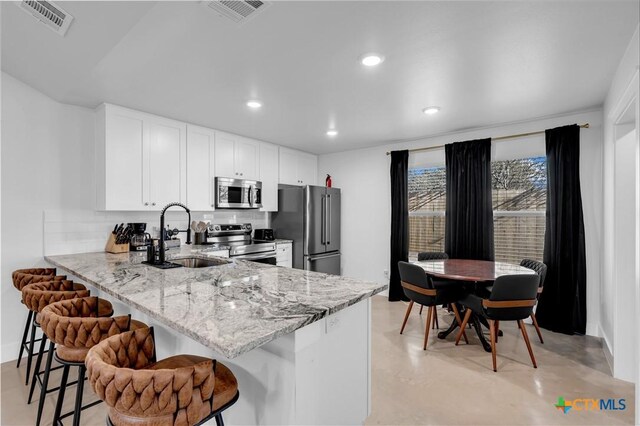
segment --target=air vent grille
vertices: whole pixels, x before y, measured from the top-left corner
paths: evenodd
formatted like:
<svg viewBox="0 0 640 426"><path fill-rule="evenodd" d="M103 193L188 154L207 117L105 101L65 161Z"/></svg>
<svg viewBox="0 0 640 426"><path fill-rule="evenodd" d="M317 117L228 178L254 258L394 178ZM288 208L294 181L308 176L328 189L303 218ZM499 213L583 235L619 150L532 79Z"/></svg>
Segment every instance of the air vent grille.
<svg viewBox="0 0 640 426"><path fill-rule="evenodd" d="M222 16L226 17L236 23L243 23L255 17L255 15L267 8L272 3L264 1L226 0L214 0L205 2L210 8L214 10Z"/></svg>
<svg viewBox="0 0 640 426"><path fill-rule="evenodd" d="M20 4L21 9L38 20L43 23L49 28L60 35L64 36L74 18L60 7L49 1L22 0Z"/></svg>

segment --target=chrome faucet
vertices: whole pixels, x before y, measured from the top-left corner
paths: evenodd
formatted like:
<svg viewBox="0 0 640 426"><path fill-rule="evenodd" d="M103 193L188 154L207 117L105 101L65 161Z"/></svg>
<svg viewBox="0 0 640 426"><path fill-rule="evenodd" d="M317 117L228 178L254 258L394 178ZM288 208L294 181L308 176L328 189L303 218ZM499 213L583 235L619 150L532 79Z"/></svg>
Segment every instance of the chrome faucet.
<svg viewBox="0 0 640 426"><path fill-rule="evenodd" d="M187 212L188 216L187 229L185 230L179 230L179 232L186 232L187 236L186 244L191 244L191 230L189 226L191 222L191 218L190 211L186 206L177 202L166 204L166 206L163 209L160 216L160 225L159 248L158 246L159 254L159 264L163 265L165 261L165 253L164 236L165 232L164 219L165 212L171 207L176 206L183 208Z"/></svg>

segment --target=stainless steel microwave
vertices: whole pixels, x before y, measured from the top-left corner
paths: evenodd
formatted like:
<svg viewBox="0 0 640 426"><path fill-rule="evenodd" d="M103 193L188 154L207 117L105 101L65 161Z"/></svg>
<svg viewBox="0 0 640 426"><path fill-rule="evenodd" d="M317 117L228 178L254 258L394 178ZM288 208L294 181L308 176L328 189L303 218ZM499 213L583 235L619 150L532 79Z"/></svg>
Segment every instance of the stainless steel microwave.
<svg viewBox="0 0 640 426"><path fill-rule="evenodd" d="M237 179L221 177L216 177L214 181L215 187L215 204L216 208L240 209L256 209L262 207L262 185L261 181Z"/></svg>

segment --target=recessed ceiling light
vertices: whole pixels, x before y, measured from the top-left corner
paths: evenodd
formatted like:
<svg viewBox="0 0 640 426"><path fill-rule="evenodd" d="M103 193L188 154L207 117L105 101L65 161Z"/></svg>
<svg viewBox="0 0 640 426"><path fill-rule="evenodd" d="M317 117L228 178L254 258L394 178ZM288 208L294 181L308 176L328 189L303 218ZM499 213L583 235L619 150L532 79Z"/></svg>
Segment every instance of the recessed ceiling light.
<svg viewBox="0 0 640 426"><path fill-rule="evenodd" d="M338 131L334 129L331 129L326 132L327 136L334 137L338 135Z"/></svg>
<svg viewBox="0 0 640 426"><path fill-rule="evenodd" d="M369 53L364 55L363 55L360 60L362 64L368 67L373 67L378 65L384 61L384 57L381 55L374 53Z"/></svg>
<svg viewBox="0 0 640 426"><path fill-rule="evenodd" d="M421 111L425 114L430 115L435 114L440 111L441 108L437 106L430 106L425 108Z"/></svg>
<svg viewBox="0 0 640 426"><path fill-rule="evenodd" d="M260 101L256 100L248 100L246 104L247 106L253 109L258 109L258 108L262 107L262 103Z"/></svg>

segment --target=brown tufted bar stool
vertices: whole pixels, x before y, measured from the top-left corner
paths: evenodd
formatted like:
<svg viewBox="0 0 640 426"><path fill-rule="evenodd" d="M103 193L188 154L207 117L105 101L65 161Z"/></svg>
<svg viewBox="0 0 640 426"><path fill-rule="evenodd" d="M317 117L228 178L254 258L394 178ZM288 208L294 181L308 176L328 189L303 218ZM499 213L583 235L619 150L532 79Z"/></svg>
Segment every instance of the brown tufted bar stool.
<svg viewBox="0 0 640 426"><path fill-rule="evenodd" d="M235 403L239 396L237 380L231 371L221 363L211 359L192 355L178 355L156 362L153 328L125 332L105 340L91 349L86 358L89 380L94 391L109 407L107 424L118 426L132 425L141 426L184 426L199 425L215 417L218 426L223 426L222 412Z"/></svg>
<svg viewBox="0 0 640 426"><path fill-rule="evenodd" d="M113 310L112 304L108 301L97 297L85 297L56 302L45 307L40 314L40 320L42 329L51 342L49 348L43 383L43 389L47 388L51 368L52 358L64 366L53 422L54 425L61 424L62 419L73 414L73 425L79 425L81 410L88 408L102 401L98 400L83 407L82 399L86 368L84 363L86 355L91 348L103 340L122 332L140 328L147 328L146 324L131 319L130 315L112 316ZM61 411L68 379L69 371L72 366L78 367L78 374L75 407L74 411L61 415ZM41 391L36 425L39 425L44 403L45 392Z"/></svg>
<svg viewBox="0 0 640 426"><path fill-rule="evenodd" d="M21 292L22 288L27 285L33 283L66 279L66 276L56 276L56 268L30 268L28 269L20 269L12 272L12 281L15 288ZM27 349L27 362L26 385L29 382L30 370L33 354L33 346L39 339L27 341L27 338L29 333L29 329L34 319L33 311L29 310L22 337L16 368L19 368L24 350Z"/></svg>
<svg viewBox="0 0 640 426"><path fill-rule="evenodd" d="M86 297L91 294L84 285L68 280L57 280L53 281L39 282L26 285L22 288L22 301L34 316L31 326L31 340L34 341L35 329L40 327L40 312L49 304L62 300L66 300L79 297ZM43 332L37 359L34 370L28 401L30 405L37 380L42 387L40 367L47 338L46 334ZM58 389L45 389L44 393L52 392Z"/></svg>

